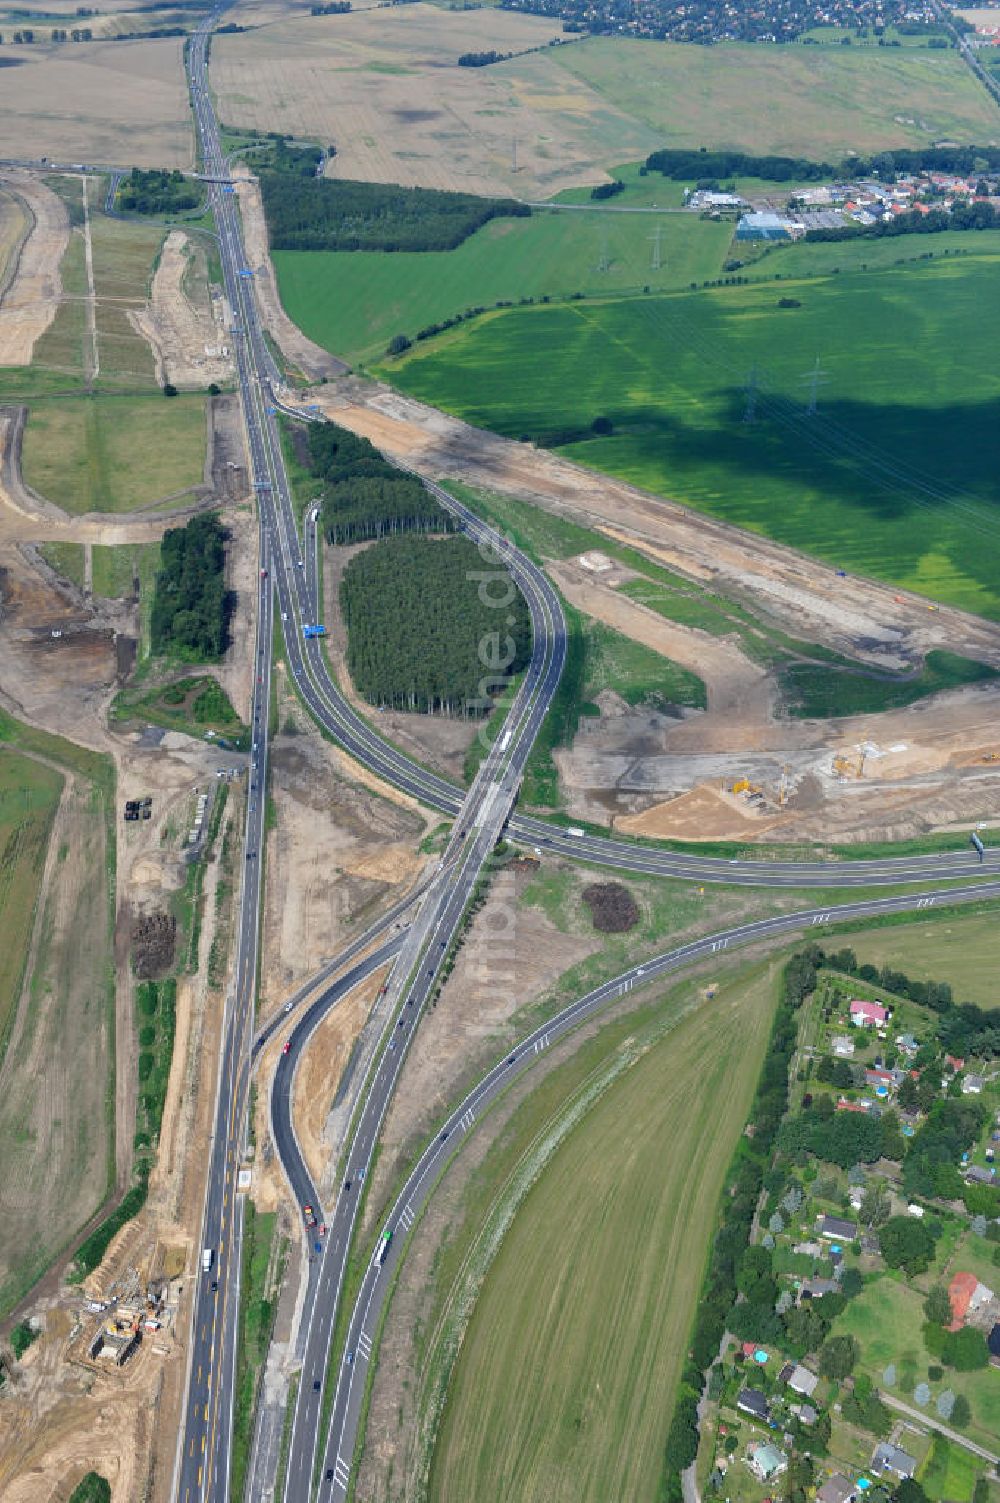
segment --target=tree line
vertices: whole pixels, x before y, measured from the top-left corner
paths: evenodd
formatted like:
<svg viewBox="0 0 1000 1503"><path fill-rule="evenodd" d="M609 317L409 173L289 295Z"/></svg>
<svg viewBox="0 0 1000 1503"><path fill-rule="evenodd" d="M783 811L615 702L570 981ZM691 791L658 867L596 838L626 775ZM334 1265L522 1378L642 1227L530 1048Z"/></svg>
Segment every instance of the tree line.
<svg viewBox="0 0 1000 1503"><path fill-rule="evenodd" d="M308 177L283 169L279 163L259 171L261 190L272 247L281 250L324 250L441 251L453 249L494 217L529 217L531 208L512 200L488 199L461 193L316 178L314 172Z"/></svg>
<svg viewBox="0 0 1000 1503"><path fill-rule="evenodd" d="M155 653L171 652L185 661L205 662L219 659L227 646L229 602L224 580L224 532L215 513L204 513L194 517L182 528L167 529L162 538L160 564L156 575L150 628L152 649Z"/></svg>
<svg viewBox="0 0 1000 1503"><path fill-rule="evenodd" d="M365 438L351 433L329 422L309 426L307 442L307 468L321 484L321 521L327 541L335 545L345 545L405 532L450 532L454 524L417 477L400 472Z"/></svg>
<svg viewBox="0 0 1000 1503"><path fill-rule="evenodd" d="M383 707L477 717L492 710L492 698L530 659L532 635L528 608L511 580L501 611L480 591L479 584L487 567L493 582L499 567L485 565L479 549L467 538L434 539L404 536L385 539L351 559L340 583L340 606L348 634L348 667L355 685L370 703Z"/></svg>
<svg viewBox="0 0 1000 1503"><path fill-rule="evenodd" d="M741 176L751 176L774 182L801 181L826 181L840 178L855 179L873 176L888 182L901 174L935 171L960 174L1000 170L1000 148L957 145L880 151L866 156L846 156L836 164L783 155L757 155L737 151L673 148L656 150L647 157L643 168L676 180L718 180Z"/></svg>
<svg viewBox="0 0 1000 1503"><path fill-rule="evenodd" d="M188 180L177 170L170 171L155 169L145 171L135 167L122 182L117 193L117 204L121 209L142 214L164 214L193 209L201 202L201 193L197 184Z"/></svg>

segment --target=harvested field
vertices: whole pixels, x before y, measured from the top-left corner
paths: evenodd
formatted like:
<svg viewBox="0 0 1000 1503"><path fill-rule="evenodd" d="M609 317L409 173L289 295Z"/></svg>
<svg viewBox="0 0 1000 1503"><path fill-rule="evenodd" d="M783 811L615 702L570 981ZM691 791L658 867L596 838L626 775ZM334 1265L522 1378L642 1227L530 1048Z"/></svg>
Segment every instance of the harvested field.
<svg viewBox="0 0 1000 1503"><path fill-rule="evenodd" d="M1 203L8 205L0 224L0 251L7 247L0 266L0 366L29 366L37 342L54 319L61 291L60 264L69 241L69 218L64 202L34 175L11 167L0 171L0 184L5 189ZM5 76L5 111L7 99Z"/></svg>
<svg viewBox="0 0 1000 1503"><path fill-rule="evenodd" d="M22 459L25 480L30 487L71 514L131 511L201 493L205 469L206 433L204 398L185 394L169 401L154 393L148 397L98 396L41 402L32 408L24 435ZM142 465L136 465L136 455L142 455Z"/></svg>
<svg viewBox="0 0 1000 1503"><path fill-rule="evenodd" d="M115 43L95 41L61 49L0 47L0 58L11 58L17 66L4 68L4 107L0 123L0 153L15 159L24 154L26 142L30 142L33 155L63 162L69 159L94 163L187 168L192 162L193 138L182 64L182 38L168 38Z"/></svg>
<svg viewBox="0 0 1000 1503"><path fill-rule="evenodd" d="M53 822L62 795L63 779L56 769L4 746L0 746L0 925L4 938L0 953L0 1061L20 991Z"/></svg>
<svg viewBox="0 0 1000 1503"><path fill-rule="evenodd" d="M154 349L157 383L199 388L231 380L234 365L228 350L221 298L209 299L203 252L181 230L173 230L166 237L154 277L150 301L141 311L129 313L130 321Z"/></svg>
<svg viewBox="0 0 1000 1503"><path fill-rule="evenodd" d="M545 1163L545 1142L563 1113L576 1118L524 1200L485 1279L456 1366L432 1465L430 1499L492 1500L507 1495L529 1503L602 1503L611 1498L651 1498L658 1492L666 1418L671 1409L722 1179L745 1120L766 1041L776 995L777 963L771 961L723 982L715 996L652 1041L641 1013L630 1030L612 1025L613 1053L604 1062L588 1049L592 1070L548 1123L528 1120L522 1152ZM673 989L691 1006L693 987Z"/></svg>
<svg viewBox="0 0 1000 1503"><path fill-rule="evenodd" d="M543 47L561 34L560 22L488 9L465 12L418 3L401 8L287 22L234 36L219 37L213 45L211 76L222 120L235 126L283 130L338 144L331 173L345 178L541 198L570 186L604 180L606 165L642 156L661 143L659 137L558 66L553 51L475 70L455 66L459 53L494 49L508 53ZM518 141L516 173L512 161L512 139ZM571 52L577 43L554 52Z"/></svg>
<svg viewBox="0 0 1000 1503"><path fill-rule="evenodd" d="M0 1308L9 1309L33 1283L104 1198L113 1164L113 1115L109 1114L109 1071L114 1051L113 1012L109 990L110 935L107 897L106 838L102 805L82 779L69 780L52 836L42 904L33 938L29 977L0 1075L0 1140L3 1144L4 1175L0 1195Z"/></svg>
<svg viewBox="0 0 1000 1503"><path fill-rule="evenodd" d="M710 48L613 38L593 38L557 54L559 65L596 92L605 106L639 120L659 135L659 145L732 148L763 153L777 152L837 162L848 153L929 144L941 138L986 144L1000 139L995 106L954 51L784 47L730 44Z"/></svg>

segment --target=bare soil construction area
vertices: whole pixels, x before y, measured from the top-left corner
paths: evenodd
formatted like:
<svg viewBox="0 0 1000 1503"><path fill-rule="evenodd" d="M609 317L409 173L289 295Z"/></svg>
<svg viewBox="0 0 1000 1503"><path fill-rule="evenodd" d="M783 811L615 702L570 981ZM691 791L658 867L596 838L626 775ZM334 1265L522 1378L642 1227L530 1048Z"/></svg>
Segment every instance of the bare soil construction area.
<svg viewBox="0 0 1000 1503"><path fill-rule="evenodd" d="M28 156L64 161L149 167L190 167L193 153L193 138L183 73L181 37L133 41L80 43L68 48L3 46L3 110L0 119L0 155L16 159Z"/></svg>
<svg viewBox="0 0 1000 1503"><path fill-rule="evenodd" d="M258 182L242 163L234 166L248 260L255 272L255 287L264 321L286 360L310 380L327 380L344 373L349 367L305 336L286 314L279 297L273 265L270 259L266 224Z"/></svg>
<svg viewBox="0 0 1000 1503"><path fill-rule="evenodd" d="M1000 689L987 684L936 696L903 710L846 719L814 721L775 719L775 680L743 654L737 641L676 624L617 592L618 577L603 580L572 560L550 565L565 596L587 613L696 672L708 686L708 711L679 717L627 706L614 695L601 696L602 717L583 721L572 748L557 755L569 812L642 833L682 838L803 839L899 838L962 821L1000 816L1000 775L994 762ZM449 478L517 497L628 544L681 575L747 600L794 638L808 638L885 671L902 671L935 647L1000 666L1000 626L947 607L929 613L926 601L869 581L840 577L820 563L529 446L490 435L383 388L351 379L318 394L326 414L430 478Z"/></svg>
<svg viewBox="0 0 1000 1503"><path fill-rule="evenodd" d="M146 308L129 314L132 324L151 345L154 353L157 380L161 385L167 382L179 387L203 389L210 383L224 383L233 376L233 364L225 329L222 297L208 299L202 285L192 285L187 276L194 257L204 258L202 251L195 252L187 235L181 230L172 230L166 237L153 280L150 301Z"/></svg>
<svg viewBox="0 0 1000 1503"><path fill-rule="evenodd" d="M617 109L586 82L553 65L545 49L562 34L559 22L487 8L464 12L419 3L395 9L295 20L215 39L210 76L219 97L220 118L233 125L284 131L338 144L329 172L344 178L533 198L547 196L566 187L605 180L605 164L642 157L661 143L650 128ZM533 55L478 69L456 67L460 53L492 50ZM512 145L518 141L515 167Z"/></svg>
<svg viewBox="0 0 1000 1503"><path fill-rule="evenodd" d="M59 267L69 241L70 227L66 205L52 190L31 173L14 168L0 169L0 188L8 205L8 224L16 211L22 216L22 229L15 235L0 266L0 367L30 365L35 344L54 319L61 292Z"/></svg>
<svg viewBox="0 0 1000 1503"><path fill-rule="evenodd" d="M264 1010L270 1010L339 951L348 933L363 927L414 883L424 864L415 849L426 827L424 814L383 797L351 780L339 753L322 739L281 675L279 682L279 734L273 739L271 792L277 815L275 828L269 833L263 983Z"/></svg>

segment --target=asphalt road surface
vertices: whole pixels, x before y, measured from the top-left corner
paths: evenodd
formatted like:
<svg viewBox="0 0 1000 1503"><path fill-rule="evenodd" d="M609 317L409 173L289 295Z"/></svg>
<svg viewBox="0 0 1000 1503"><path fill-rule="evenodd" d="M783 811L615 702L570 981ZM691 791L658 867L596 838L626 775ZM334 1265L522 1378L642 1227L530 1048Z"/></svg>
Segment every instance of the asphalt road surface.
<svg viewBox="0 0 1000 1503"><path fill-rule="evenodd" d="M352 1188L339 1196L315 1271L303 1377L292 1432L286 1499L306 1503L319 1436L322 1387L358 1200L356 1173L367 1168L412 1033L464 914L484 862L504 829L530 845L603 864L692 880L775 886L850 886L982 875L984 868L971 854L836 863L736 862L680 854L566 830L512 813L527 756L558 684L565 655L565 627L557 595L543 574L440 488L430 487L484 551L484 569L509 567L526 597L534 630L532 659L499 739L488 752L470 790L462 791L404 757L347 704L329 673L320 640L302 637L302 628L317 621L314 518L300 542L276 421L281 377L264 338L232 188L207 87L207 36L223 12L220 7L190 37L187 62L205 179L216 221L224 285L235 323L231 334L261 534L261 565L246 856L232 993L227 1001L202 1238L213 1265L199 1276L193 1311L188 1387L176 1472L176 1494L181 1500L228 1499L243 1213L234 1183L245 1140L260 915L259 852L262 842L272 648L272 606L276 596L289 670L310 711L349 753L386 780L456 820L449 846L401 943L395 975L399 1008L392 1048L384 1048L362 1103L350 1149ZM352 1466L360 1382L339 1375L321 1483L331 1496ZM373 1328L369 1320L399 1249L421 1180L390 1222L384 1262L371 1265L352 1323L353 1350L363 1354ZM927 905L928 899L903 898L848 905L833 912L839 917ZM612 995L605 987L561 1014L565 1028ZM642 968L651 975L705 952L693 946ZM698 944L723 947L754 937L750 928ZM955 901L983 894L979 887L948 894ZM790 916L767 923L794 928L804 921Z"/></svg>

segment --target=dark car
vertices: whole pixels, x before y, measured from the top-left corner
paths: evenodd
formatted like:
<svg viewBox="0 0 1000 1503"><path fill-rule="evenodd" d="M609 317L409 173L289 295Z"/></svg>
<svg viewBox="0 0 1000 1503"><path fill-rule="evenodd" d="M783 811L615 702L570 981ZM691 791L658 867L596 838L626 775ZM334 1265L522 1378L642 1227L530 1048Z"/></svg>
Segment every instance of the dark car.
<svg viewBox="0 0 1000 1503"><path fill-rule="evenodd" d="M352 1180L349 1178L347 1178L344 1183L343 1188L344 1192L349 1192L351 1188L352 1184Z"/></svg>
<svg viewBox="0 0 1000 1503"><path fill-rule="evenodd" d="M313 1385L313 1391L316 1392L320 1391L321 1385L320 1380L314 1380Z"/></svg>
<svg viewBox="0 0 1000 1503"><path fill-rule="evenodd" d="M333 1480L334 1472L332 1468L326 1470L325 1476L325 1480L329 1481Z"/></svg>

